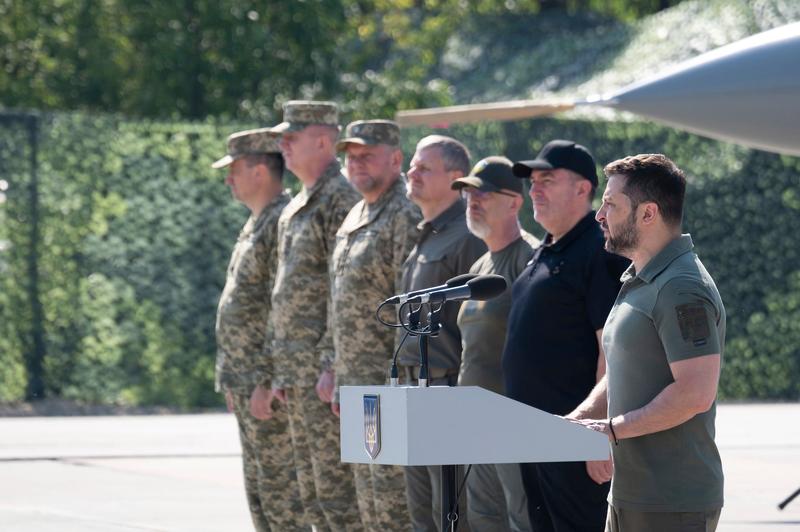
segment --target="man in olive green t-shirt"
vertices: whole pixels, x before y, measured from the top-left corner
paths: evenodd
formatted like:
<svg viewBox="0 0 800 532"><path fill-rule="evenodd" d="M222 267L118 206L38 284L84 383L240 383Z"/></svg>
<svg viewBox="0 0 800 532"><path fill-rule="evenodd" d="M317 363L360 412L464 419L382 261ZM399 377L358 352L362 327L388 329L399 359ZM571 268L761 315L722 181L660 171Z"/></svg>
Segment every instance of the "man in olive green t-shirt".
<svg viewBox="0 0 800 532"><path fill-rule="evenodd" d="M494 156L479 161L467 176L455 180L450 187L460 191L467 205L466 218L468 230L483 241L489 250L470 267L470 273L502 275L508 281L508 288L500 296L487 301L470 300L463 303L458 313L457 324L461 334L462 356L458 384L464 386L477 386L504 395L504 383L501 358L505 341L508 316L511 305L511 285L526 266L539 242L536 238L520 228L518 213L523 204L523 182L513 174L511 161L504 157ZM471 527L482 532L519 532L531 529L527 505L519 464L476 464L466 480L467 510Z"/></svg>
<svg viewBox="0 0 800 532"><path fill-rule="evenodd" d="M604 170L609 180L597 218L603 230L608 250L632 259L632 264L622 277L623 285L604 327L603 344L607 360L607 377L600 381L587 400L568 416L607 435L612 442L614 469L606 528L607 532L716 530L723 501L723 475L720 457L714 439L715 403L725 336L725 309L714 282L694 252L691 237L680 232L686 181L684 175L668 158L659 154L644 154L613 161Z"/></svg>

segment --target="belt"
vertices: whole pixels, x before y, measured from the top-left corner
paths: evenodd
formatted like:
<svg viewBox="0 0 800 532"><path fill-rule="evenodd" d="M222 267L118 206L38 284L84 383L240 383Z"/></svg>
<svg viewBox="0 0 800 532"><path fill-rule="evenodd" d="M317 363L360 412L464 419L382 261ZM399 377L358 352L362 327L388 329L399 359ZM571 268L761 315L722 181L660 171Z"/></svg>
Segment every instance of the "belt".
<svg viewBox="0 0 800 532"><path fill-rule="evenodd" d="M429 379L434 380L443 379L451 377L457 377L459 372L459 368L447 368L429 367ZM398 365L399 374L402 379L404 377L406 382L418 381L419 373L420 366L412 366Z"/></svg>

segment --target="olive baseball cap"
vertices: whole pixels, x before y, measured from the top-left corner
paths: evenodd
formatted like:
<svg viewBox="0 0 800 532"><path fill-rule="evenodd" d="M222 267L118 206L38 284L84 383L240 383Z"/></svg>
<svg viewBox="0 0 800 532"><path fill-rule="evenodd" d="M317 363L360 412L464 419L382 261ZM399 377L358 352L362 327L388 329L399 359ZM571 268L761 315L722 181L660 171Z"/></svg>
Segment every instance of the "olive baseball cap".
<svg viewBox="0 0 800 532"><path fill-rule="evenodd" d="M384 144L393 147L400 147L400 127L396 122L389 120L358 120L347 125L344 136L336 145L337 151L345 151L348 144L369 145L375 145Z"/></svg>
<svg viewBox="0 0 800 532"><path fill-rule="evenodd" d="M273 132L282 133L299 131L308 126L315 125L321 125L338 127L338 106L335 102L325 101L291 100L283 104L283 122L272 128Z"/></svg>
<svg viewBox="0 0 800 532"><path fill-rule="evenodd" d="M452 183L451 188L455 190L459 190L466 187L473 187L486 192L497 192L501 190L509 190L522 195L523 191L522 181L516 177L512 170L512 162L505 157L499 156L491 156L481 160L473 167L468 176L456 179Z"/></svg>
<svg viewBox="0 0 800 532"><path fill-rule="evenodd" d="M594 159L586 147L569 140L553 140L545 145L535 159L516 162L513 166L514 175L521 178L529 178L533 170L551 170L561 168L571 170L589 181L596 187L598 183L597 171Z"/></svg>
<svg viewBox="0 0 800 532"><path fill-rule="evenodd" d="M248 155L274 153L280 153L279 143L281 134L275 132L270 128L261 128L237 132L230 135L227 140L227 154L212 164L212 168L222 168L227 166L237 159Z"/></svg>

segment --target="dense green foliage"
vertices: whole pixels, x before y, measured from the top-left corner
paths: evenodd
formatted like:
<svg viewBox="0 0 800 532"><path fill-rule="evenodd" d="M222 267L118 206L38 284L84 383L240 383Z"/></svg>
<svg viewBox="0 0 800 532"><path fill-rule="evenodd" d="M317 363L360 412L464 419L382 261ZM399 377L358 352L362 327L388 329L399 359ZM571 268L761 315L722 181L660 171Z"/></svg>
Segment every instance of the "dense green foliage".
<svg viewBox="0 0 800 532"><path fill-rule="evenodd" d="M212 384L214 352L213 321L228 254L246 212L232 201L222 182L223 174L208 167L222 151L226 133L247 125L157 123L78 114L42 115L38 143L38 190L40 221L37 268L43 320L35 323L30 285L30 141L23 123L0 124L0 167L9 185L0 208L0 333L0 401L22 399L26 390L26 361L34 349L31 337L38 324L44 333L45 393L89 402L199 406L218 403ZM727 307L729 339L721 390L725 398L800 398L800 254L792 228L800 221L800 161L709 140L644 123L549 119L512 123L457 127L450 133L466 141L476 158L502 152L515 159L531 156L550 138L577 138L588 145L602 164L628 153L662 151L672 157L691 177L685 228L693 234L699 254L718 283ZM404 152L410 153L415 141L427 130L404 131ZM541 235L525 210L525 226Z"/></svg>
<svg viewBox="0 0 800 532"><path fill-rule="evenodd" d="M210 163L224 151L224 136L237 126L181 125L122 121L116 118L73 114L43 115L40 125L38 170L41 229L38 268L40 280L38 297L44 310L46 393L95 402L154 403L188 406L209 405L217 400L210 385L213 373L213 319L230 245L247 213L232 202L221 173L210 169ZM8 334L2 334L0 389L4 399L19 398L26 387L19 362L31 353L31 294L26 291L30 214L30 164L19 156L30 149L25 130L14 126L0 129L0 165L8 182L0 240L6 242L0 261L4 268L0 321Z"/></svg>
<svg viewBox="0 0 800 532"><path fill-rule="evenodd" d="M293 0L198 0L178 2L154 2L143 0L41 0L33 3L20 0L0 0L0 93L7 108L68 109L121 112L131 116L200 118L224 115L266 121L276 120L281 101L299 96L333 97L356 109L368 109L373 113L449 101L448 84L438 73L447 41L466 24L484 17L534 16L542 12L592 12L602 16L628 20L677 4L678 0Z"/></svg>

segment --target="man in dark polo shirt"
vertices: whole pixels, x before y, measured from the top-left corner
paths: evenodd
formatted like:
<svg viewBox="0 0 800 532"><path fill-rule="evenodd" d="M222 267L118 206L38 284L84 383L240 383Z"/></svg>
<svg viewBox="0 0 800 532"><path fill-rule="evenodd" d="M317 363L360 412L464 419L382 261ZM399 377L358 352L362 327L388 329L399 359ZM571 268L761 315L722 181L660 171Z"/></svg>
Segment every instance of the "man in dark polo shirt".
<svg viewBox="0 0 800 532"><path fill-rule="evenodd" d="M503 358L506 392L509 397L552 414L566 415L582 402L605 372L604 356L599 346L603 325L620 287L619 278L628 262L604 250L602 233L590 207L598 181L594 159L586 148L571 141L556 140L547 144L534 160L518 162L512 167L516 176L530 179L535 220L548 232L545 239L512 287L512 303ZM522 464L521 469L534 531L590 531L603 529L607 508L606 500L612 468L610 460L598 462Z"/></svg>
<svg viewBox="0 0 800 532"><path fill-rule="evenodd" d="M690 530L715 531L723 502L723 471L715 441L715 403L725 337L726 314L716 285L694 252L691 235L680 233L686 182L683 172L662 154L643 154L614 161L604 168L609 180L597 218L605 235L606 248L633 260L623 277L623 286L605 324L603 342L608 364L607 377L600 381L590 397L569 416L610 437L615 467L606 532L680 532Z"/></svg>
<svg viewBox="0 0 800 532"><path fill-rule="evenodd" d="M453 181L468 174L470 170L469 153L466 147L455 139L438 135L432 135L419 140L407 174L407 197L420 208L423 218L418 242L403 265L402 292L440 285L456 275L467 273L474 262L487 251L486 245L468 231L465 218L465 206L458 191L450 189ZM439 467L414 466L404 468L409 508L413 531L436 532L439 528L441 497L441 477ZM429 342L429 385L456 385L461 357L461 338L456 322L459 309L459 302L447 302L443 309L439 334ZM419 362L418 342L414 338L405 342L397 358L401 372L400 377L414 382L418 376ZM465 520L459 519L459 530L466 530Z"/></svg>

